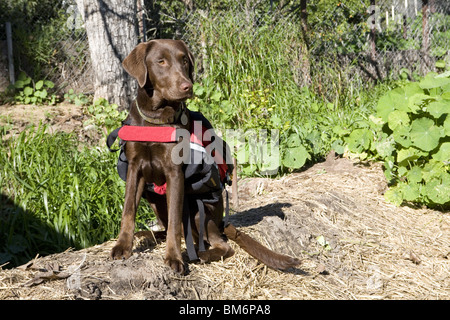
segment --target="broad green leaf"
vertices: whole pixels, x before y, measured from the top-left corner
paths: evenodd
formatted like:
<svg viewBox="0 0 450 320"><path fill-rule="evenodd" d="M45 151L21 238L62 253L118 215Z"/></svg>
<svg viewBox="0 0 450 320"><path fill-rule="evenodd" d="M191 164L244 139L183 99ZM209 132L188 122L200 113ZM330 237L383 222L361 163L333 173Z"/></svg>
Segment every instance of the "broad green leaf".
<svg viewBox="0 0 450 320"><path fill-rule="evenodd" d="M410 83L409 83L403 87L404 93L404 97L407 101L407 106L406 104L404 108L397 107L398 110L409 111L416 113L419 109L420 111L420 104L425 100L430 98L431 97L425 94L423 89L421 89L417 82L412 82Z"/></svg>
<svg viewBox="0 0 450 320"><path fill-rule="evenodd" d="M441 68L441 69L445 68L446 62L443 60L437 60L435 64L436 68Z"/></svg>
<svg viewBox="0 0 450 320"><path fill-rule="evenodd" d="M387 134L383 132L382 137L379 141L377 139L373 144L375 149L380 157L384 158L390 155L394 152L395 148L395 142L393 136L391 135L388 136Z"/></svg>
<svg viewBox="0 0 450 320"><path fill-rule="evenodd" d="M409 183L418 183L422 181L422 171L420 167L418 166L414 166L408 172L406 177L407 177Z"/></svg>
<svg viewBox="0 0 450 320"><path fill-rule="evenodd" d="M408 171L407 167L402 165L399 165L397 172L399 177L404 177ZM407 165L407 164L408 163L404 164Z"/></svg>
<svg viewBox="0 0 450 320"><path fill-rule="evenodd" d="M400 189L396 187L391 187L385 192L384 196L387 202L394 204L395 206L399 206L401 205L403 201L403 197L402 193Z"/></svg>
<svg viewBox="0 0 450 320"><path fill-rule="evenodd" d="M404 200L409 201L414 201L420 198L420 185L416 183L410 183L408 184L403 184L401 187L401 192L404 199Z"/></svg>
<svg viewBox="0 0 450 320"><path fill-rule="evenodd" d="M44 81L45 86L47 86L47 88L54 88L55 84L51 81L47 80Z"/></svg>
<svg viewBox="0 0 450 320"><path fill-rule="evenodd" d="M35 88L36 90L40 90L43 86L44 82L45 81L41 80L36 83Z"/></svg>
<svg viewBox="0 0 450 320"><path fill-rule="evenodd" d="M21 89L25 86L25 82L22 80L17 80L16 82L15 80L14 87L17 89Z"/></svg>
<svg viewBox="0 0 450 320"><path fill-rule="evenodd" d="M33 93L33 89L30 87L26 87L25 86L24 91L25 96L31 96Z"/></svg>
<svg viewBox="0 0 450 320"><path fill-rule="evenodd" d="M377 105L377 116L382 118L384 122L388 122L388 117L391 112L395 110L408 111L410 110L408 104L408 96L407 96L404 88L396 88L385 95L381 97ZM413 91L413 89L410 90Z"/></svg>
<svg viewBox="0 0 450 320"><path fill-rule="evenodd" d="M285 154L282 162L285 167L296 169L302 168L306 161L310 157L307 151L304 146L298 146L296 147L288 148Z"/></svg>
<svg viewBox="0 0 450 320"><path fill-rule="evenodd" d="M378 117L373 116L375 115L370 115L369 117L370 123L372 128L380 128L382 127L384 123L382 119Z"/></svg>
<svg viewBox="0 0 450 320"><path fill-rule="evenodd" d="M450 78L442 77L436 77L436 74L430 72L421 82L420 80L419 86L423 89L431 89L444 86L445 85L450 83Z"/></svg>
<svg viewBox="0 0 450 320"><path fill-rule="evenodd" d="M217 91L216 91L211 95L210 99L211 97L211 101L212 100L217 102L220 101L220 100L222 96L221 92Z"/></svg>
<svg viewBox="0 0 450 320"><path fill-rule="evenodd" d="M264 175L272 175L277 174L280 166L280 155L278 154L272 154L271 156L267 156L263 158L263 162L259 165L259 171Z"/></svg>
<svg viewBox="0 0 450 320"><path fill-rule="evenodd" d="M395 131L398 126L403 126L401 127L407 126L410 124L410 120L408 115L405 111L395 110L388 115L388 124L389 128L393 131Z"/></svg>
<svg viewBox="0 0 450 320"><path fill-rule="evenodd" d="M428 198L435 203L440 204L445 204L450 202L450 184L442 182L438 179L434 179L428 183L427 184L425 188L426 188L426 193Z"/></svg>
<svg viewBox="0 0 450 320"><path fill-rule="evenodd" d="M21 71L18 76L18 81L25 81L30 78L22 71Z"/></svg>
<svg viewBox="0 0 450 320"><path fill-rule="evenodd" d="M286 142L286 146L289 148L301 146L302 144L302 142L300 138L297 134L291 134L287 140Z"/></svg>
<svg viewBox="0 0 450 320"><path fill-rule="evenodd" d="M450 142L445 142L441 144L439 148L439 151L432 156L433 159L437 161L449 162L450 160Z"/></svg>
<svg viewBox="0 0 450 320"><path fill-rule="evenodd" d="M410 82L403 87L404 93L407 98L410 97L411 97L417 94L423 94L424 92L424 91L419 85L417 82Z"/></svg>
<svg viewBox="0 0 450 320"><path fill-rule="evenodd" d="M333 150L337 153L339 154L343 154L345 150L344 142L340 139L337 139L332 143L331 148Z"/></svg>
<svg viewBox="0 0 450 320"><path fill-rule="evenodd" d="M432 99L433 100L437 99L435 98L423 93L417 93L415 94L409 98L408 102L408 106L411 112L416 113L421 109L420 105L426 100Z"/></svg>
<svg viewBox="0 0 450 320"><path fill-rule="evenodd" d="M450 115L447 115L446 119L445 120L443 125L444 131L444 136L450 136Z"/></svg>
<svg viewBox="0 0 450 320"><path fill-rule="evenodd" d="M444 72L435 76L437 78L446 78L450 77L450 70L448 70Z"/></svg>
<svg viewBox="0 0 450 320"><path fill-rule="evenodd" d="M413 147L411 147L407 149L402 149L398 151L397 156L397 162L400 163L404 161L412 161L417 159L421 157L421 156L425 156L428 154L427 153Z"/></svg>
<svg viewBox="0 0 450 320"><path fill-rule="evenodd" d="M332 131L339 136L343 136L349 133L350 131L350 130L346 128L343 128L339 125L337 125L333 127Z"/></svg>
<svg viewBox="0 0 450 320"><path fill-rule="evenodd" d="M258 169L256 165L252 164L248 165L247 163L247 165L243 165L241 168L243 174L246 175L251 175Z"/></svg>
<svg viewBox="0 0 450 320"><path fill-rule="evenodd" d="M388 119L388 115L395 110L395 106L392 100L392 96L388 93L387 93L380 98L377 105L377 116L381 118L386 123Z"/></svg>
<svg viewBox="0 0 450 320"><path fill-rule="evenodd" d="M400 144L402 146L406 148L410 147L412 143L411 141L410 134L410 127L398 127L392 134L395 141L396 142Z"/></svg>
<svg viewBox="0 0 450 320"><path fill-rule="evenodd" d="M346 138L346 141L351 152L362 152L369 149L371 141L373 140L373 133L368 129L356 129L351 133L349 137Z"/></svg>
<svg viewBox="0 0 450 320"><path fill-rule="evenodd" d="M439 178L440 178L445 171L444 170L444 166L443 162L437 161L431 161L427 163L426 163L422 169L422 177L426 184L427 183L428 183L434 179Z"/></svg>
<svg viewBox="0 0 450 320"><path fill-rule="evenodd" d="M450 113L450 100L447 100L443 99L443 100L432 102L427 106L427 111L435 118L439 118L442 114L449 113Z"/></svg>
<svg viewBox="0 0 450 320"><path fill-rule="evenodd" d="M434 149L438 146L440 138L442 134L442 130L438 127L434 125L434 121L430 119L426 118L420 118L413 121L411 125L411 130L410 134L413 145L425 151L430 151Z"/></svg>
<svg viewBox="0 0 450 320"><path fill-rule="evenodd" d="M47 97L48 93L46 89L44 89L40 91L41 93L41 95L40 95L42 99L48 98Z"/></svg>

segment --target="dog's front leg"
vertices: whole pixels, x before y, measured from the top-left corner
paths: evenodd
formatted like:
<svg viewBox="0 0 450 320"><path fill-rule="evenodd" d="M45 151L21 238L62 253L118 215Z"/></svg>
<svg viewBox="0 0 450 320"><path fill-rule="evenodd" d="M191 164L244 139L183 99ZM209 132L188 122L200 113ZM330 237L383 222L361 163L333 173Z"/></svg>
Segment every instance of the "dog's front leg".
<svg viewBox="0 0 450 320"><path fill-rule="evenodd" d="M114 259L126 259L130 257L132 253L133 239L135 228L135 218L138 205L143 192L145 181L139 170L136 166L130 165L127 175L125 198L122 216L120 233L116 244L111 251L111 257Z"/></svg>
<svg viewBox="0 0 450 320"><path fill-rule="evenodd" d="M184 173L178 166L169 172L167 178L167 201L168 211L167 244L165 259L165 263L172 268L175 272L182 273L184 272L184 266L181 254L181 243L182 221L184 194Z"/></svg>

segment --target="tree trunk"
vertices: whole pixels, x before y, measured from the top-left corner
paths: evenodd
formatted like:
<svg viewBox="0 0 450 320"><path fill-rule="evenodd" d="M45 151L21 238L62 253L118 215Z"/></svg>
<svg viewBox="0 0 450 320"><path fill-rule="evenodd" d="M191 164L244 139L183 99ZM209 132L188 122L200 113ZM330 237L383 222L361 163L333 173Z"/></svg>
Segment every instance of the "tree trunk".
<svg viewBox="0 0 450 320"><path fill-rule="evenodd" d="M135 96L137 88L136 82L125 71L122 66L122 62L138 43L137 19L136 14L137 12L136 1L122 0L76 0L78 9L83 17L88 38L92 64L96 78L95 79L95 87L94 100L101 97L106 99L111 103L115 103L119 105L120 109L124 109L128 108L130 102Z"/></svg>

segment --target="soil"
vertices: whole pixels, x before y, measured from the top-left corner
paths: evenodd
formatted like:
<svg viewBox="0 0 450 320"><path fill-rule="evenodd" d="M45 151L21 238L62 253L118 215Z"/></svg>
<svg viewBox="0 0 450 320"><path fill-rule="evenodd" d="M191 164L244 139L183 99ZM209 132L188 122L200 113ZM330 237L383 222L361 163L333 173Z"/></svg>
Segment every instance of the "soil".
<svg viewBox="0 0 450 320"><path fill-rule="evenodd" d="M163 262L165 242L136 239L133 257L123 261L113 261L108 257L115 240L78 251L70 249L64 252L37 258L22 267L0 270L0 299L249 299L450 299L450 217L448 213L410 206L395 207L384 200L383 193L387 188L381 165L377 163L362 163L355 159L337 158L331 152L326 161L315 165L303 171L290 174L277 179L261 178L247 178L238 181L238 204L233 203L230 221L241 230L275 251L297 257L302 260L301 266L283 272L267 268L231 242L236 254L223 261L204 264L186 261L188 271L186 275L174 274ZM0 123L13 123L11 134L33 122L41 120L51 124L54 131L75 131L86 141L98 141L99 137L83 126L84 115L78 107L71 105L61 105L56 107L0 106Z"/></svg>

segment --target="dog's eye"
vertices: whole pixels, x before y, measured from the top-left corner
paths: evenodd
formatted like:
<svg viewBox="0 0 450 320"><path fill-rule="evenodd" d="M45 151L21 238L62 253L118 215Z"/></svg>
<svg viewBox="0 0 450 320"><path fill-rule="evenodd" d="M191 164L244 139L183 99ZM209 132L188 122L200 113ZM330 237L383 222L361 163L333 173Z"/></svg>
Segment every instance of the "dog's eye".
<svg viewBox="0 0 450 320"><path fill-rule="evenodd" d="M161 59L156 62L160 65L165 65L166 63L167 62L163 59Z"/></svg>
<svg viewBox="0 0 450 320"><path fill-rule="evenodd" d="M186 65L188 64L188 62L187 58L183 58L183 64Z"/></svg>

